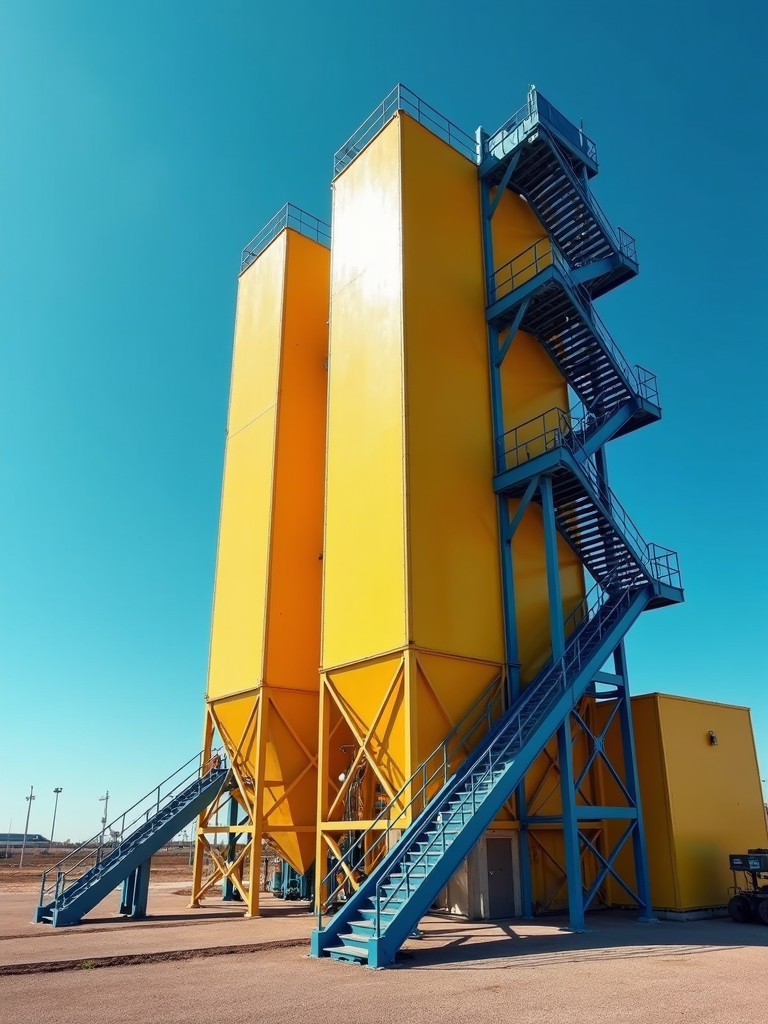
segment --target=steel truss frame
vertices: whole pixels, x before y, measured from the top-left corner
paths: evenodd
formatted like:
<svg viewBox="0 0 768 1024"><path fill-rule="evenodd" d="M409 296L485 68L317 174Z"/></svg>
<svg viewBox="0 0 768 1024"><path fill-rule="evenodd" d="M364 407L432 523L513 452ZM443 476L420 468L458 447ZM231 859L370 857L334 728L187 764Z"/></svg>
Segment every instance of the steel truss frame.
<svg viewBox="0 0 768 1024"><path fill-rule="evenodd" d="M215 884L222 882L222 899L244 902L246 918L260 915L260 891L259 884L263 840L282 831L315 833L315 823L282 825L269 819L309 771L317 767L317 756L310 752L271 698L270 687L262 686L253 692L253 702L239 738L229 735L216 712L215 702L206 705L203 739L204 759L211 758L214 746L214 735L218 732L230 754L230 768L234 784L198 817L193 866L191 908L198 907L201 900ZM264 812L266 738L269 718L277 714L306 758L305 763L286 784L284 793ZM246 755L249 748L255 751L255 779L248 774ZM221 835L227 838L227 853L223 857L215 843ZM227 824L218 824L218 818L227 803ZM206 856L213 866L205 874Z"/></svg>

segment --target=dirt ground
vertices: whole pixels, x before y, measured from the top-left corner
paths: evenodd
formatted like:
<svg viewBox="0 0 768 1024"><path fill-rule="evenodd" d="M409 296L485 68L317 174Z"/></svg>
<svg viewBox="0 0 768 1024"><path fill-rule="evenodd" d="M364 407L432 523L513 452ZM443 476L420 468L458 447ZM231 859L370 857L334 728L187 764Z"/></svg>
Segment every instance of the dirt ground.
<svg viewBox="0 0 768 1024"><path fill-rule="evenodd" d="M49 852L33 848L25 850L23 867L19 868L20 851L14 850L8 858L0 858L0 893L19 892L39 892L42 872L58 863L70 851L66 848L55 847ZM191 868L189 864L189 850L170 849L161 851L154 855L152 862L152 876L153 882L177 881L191 885Z"/></svg>
<svg viewBox="0 0 768 1024"><path fill-rule="evenodd" d="M433 914L422 920L423 940L407 942L396 968L383 971L308 957L309 934L315 922L306 905L263 896L261 917L245 919L242 905L226 903L215 893L199 909L189 909L189 866L179 853L162 863L150 886L148 919L130 922L117 916L117 890L75 927L58 929L31 923L42 863L30 864L31 882L0 867L0 1021L26 1020L38 1024L93 1024L106 1018L113 1024L205 1024L221 1013L256 1024L322 1024L342 1019L348 1024L461 1024L480 1021L543 1024L768 1024L768 927L735 924L729 919L641 924L625 913L590 914L586 933L569 933L565 919L550 918L534 921L468 922Z"/></svg>
<svg viewBox="0 0 768 1024"><path fill-rule="evenodd" d="M477 926L431 918L424 921L427 937L423 943L410 943L398 968L382 971L308 957L306 943L290 948L269 948L180 961L159 959L125 966L99 967L87 962L72 970L0 977L2 1020L25 1020L40 1024L91 1024L106 1019L115 1024L206 1024L220 1014L252 1024L322 1024L342 1020L351 1024L474 1024L478 1021L537 1024L766 1024L768 1000L768 929L723 921L651 924L601 918L587 934L573 935L550 924L541 935L535 925L521 928L514 923ZM262 921L253 921L255 935Z"/></svg>

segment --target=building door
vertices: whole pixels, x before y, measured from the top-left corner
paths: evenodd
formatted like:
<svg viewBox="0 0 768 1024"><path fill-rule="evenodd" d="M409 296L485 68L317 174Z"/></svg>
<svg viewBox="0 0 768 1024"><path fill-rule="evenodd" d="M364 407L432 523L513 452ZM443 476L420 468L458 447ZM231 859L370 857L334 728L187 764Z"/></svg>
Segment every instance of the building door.
<svg viewBox="0 0 768 1024"><path fill-rule="evenodd" d="M488 875L489 908L489 919L496 919L513 917L515 912L514 901L513 871L511 843L509 839L499 838L488 838L486 842Z"/></svg>

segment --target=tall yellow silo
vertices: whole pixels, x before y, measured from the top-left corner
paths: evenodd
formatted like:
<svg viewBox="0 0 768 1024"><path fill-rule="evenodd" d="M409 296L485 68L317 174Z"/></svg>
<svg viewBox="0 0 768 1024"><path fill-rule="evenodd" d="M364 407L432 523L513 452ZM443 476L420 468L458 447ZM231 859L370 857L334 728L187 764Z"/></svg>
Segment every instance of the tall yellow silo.
<svg viewBox="0 0 768 1024"><path fill-rule="evenodd" d="M236 783L231 816L219 824L215 806L199 819L193 885L193 905L216 882L226 878L240 892L250 914L257 914L262 837L267 837L280 855L302 874L313 864L315 850L317 774L317 741L328 322L329 234L322 224L289 206L266 228L259 243L246 252L239 284L207 689L204 744L209 752L216 732L223 742ZM230 861L216 846L230 839ZM203 877L206 855L213 861L207 877ZM235 848L234 836L246 840Z"/></svg>

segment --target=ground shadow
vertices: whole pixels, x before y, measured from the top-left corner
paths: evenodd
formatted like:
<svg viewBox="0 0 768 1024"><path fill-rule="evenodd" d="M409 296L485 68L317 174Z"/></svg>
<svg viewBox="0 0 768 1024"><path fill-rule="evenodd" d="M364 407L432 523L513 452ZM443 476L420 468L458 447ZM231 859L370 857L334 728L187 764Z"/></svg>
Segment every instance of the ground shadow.
<svg viewBox="0 0 768 1024"><path fill-rule="evenodd" d="M587 917L587 931L580 933L569 932L566 919L551 919L538 922L559 929L556 933L531 934L530 923L514 920L494 922L491 930L486 923L468 923L465 929L456 926L429 928L425 933L424 946L414 944L399 953L397 963L403 968L442 970L528 967L593 961L678 956L746 946L768 946L768 928L759 923L740 925L726 918L697 921L661 921L654 923L643 923L625 915L602 913Z"/></svg>

